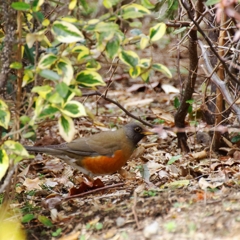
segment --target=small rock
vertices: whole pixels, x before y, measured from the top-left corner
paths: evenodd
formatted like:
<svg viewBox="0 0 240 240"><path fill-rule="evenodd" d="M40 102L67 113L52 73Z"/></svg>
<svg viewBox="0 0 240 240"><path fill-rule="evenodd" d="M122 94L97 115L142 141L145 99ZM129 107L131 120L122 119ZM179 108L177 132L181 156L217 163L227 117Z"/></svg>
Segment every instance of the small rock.
<svg viewBox="0 0 240 240"><path fill-rule="evenodd" d="M118 227L122 227L125 223L125 219L121 217L119 217L116 219L116 223Z"/></svg>
<svg viewBox="0 0 240 240"><path fill-rule="evenodd" d="M144 237L149 238L154 235L158 233L159 225L157 221L155 221L149 225L145 227L143 231Z"/></svg>

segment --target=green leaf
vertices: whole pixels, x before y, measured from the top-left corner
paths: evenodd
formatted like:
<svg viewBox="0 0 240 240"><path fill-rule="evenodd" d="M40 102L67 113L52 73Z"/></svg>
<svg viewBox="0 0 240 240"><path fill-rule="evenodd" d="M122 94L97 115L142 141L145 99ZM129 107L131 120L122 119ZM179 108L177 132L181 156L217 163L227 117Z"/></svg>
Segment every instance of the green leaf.
<svg viewBox="0 0 240 240"><path fill-rule="evenodd" d="M47 69L43 69L45 70L41 70L39 73L39 75L43 77L44 78L54 81L56 81L60 80L60 76L54 71Z"/></svg>
<svg viewBox="0 0 240 240"><path fill-rule="evenodd" d="M44 69L49 68L56 62L57 58L57 56L51 53L49 54L47 54L42 57L38 64L38 66L40 69Z"/></svg>
<svg viewBox="0 0 240 240"><path fill-rule="evenodd" d="M38 222L41 222L44 226L48 227L52 227L53 225L50 219L45 216L41 215L39 215L37 219L40 221Z"/></svg>
<svg viewBox="0 0 240 240"><path fill-rule="evenodd" d="M49 117L57 113L58 111L59 113L59 109L50 105L46 105L48 106L44 107L39 116L39 118L42 118Z"/></svg>
<svg viewBox="0 0 240 240"><path fill-rule="evenodd" d="M10 120L10 113L8 107L4 101L0 100L0 126L5 127L3 128L8 129L8 127Z"/></svg>
<svg viewBox="0 0 240 240"><path fill-rule="evenodd" d="M76 7L77 1L78 0L71 0L69 4L68 9L71 11Z"/></svg>
<svg viewBox="0 0 240 240"><path fill-rule="evenodd" d="M113 7L114 6L119 3L119 0L103 0L103 3L104 7L108 9Z"/></svg>
<svg viewBox="0 0 240 240"><path fill-rule="evenodd" d="M113 38L107 42L106 48L106 52L109 58L112 59L116 56L119 50L120 44L120 40L116 34L115 34Z"/></svg>
<svg viewBox="0 0 240 240"><path fill-rule="evenodd" d="M177 225L175 221L170 221L164 224L164 228L169 232L173 232L177 229Z"/></svg>
<svg viewBox="0 0 240 240"><path fill-rule="evenodd" d="M82 6L86 12L89 10L89 7L86 0L80 0L80 2Z"/></svg>
<svg viewBox="0 0 240 240"><path fill-rule="evenodd" d="M167 165L170 165L178 160L183 156L181 155L176 155L178 156L173 156L167 163Z"/></svg>
<svg viewBox="0 0 240 240"><path fill-rule="evenodd" d="M33 137L31 136L35 136L35 132L33 131L25 133L21 136L26 139Z"/></svg>
<svg viewBox="0 0 240 240"><path fill-rule="evenodd" d="M133 67L129 69L129 73L132 78L135 78L139 76L141 72L141 69L138 65L137 67Z"/></svg>
<svg viewBox="0 0 240 240"><path fill-rule="evenodd" d="M63 57L58 61L57 65L58 73L62 78L62 80L66 85L70 85L71 81L72 81L74 72L71 61L65 57Z"/></svg>
<svg viewBox="0 0 240 240"><path fill-rule="evenodd" d="M0 182L5 175L8 169L9 165L9 159L7 154L5 150L4 149L0 149Z"/></svg>
<svg viewBox="0 0 240 240"><path fill-rule="evenodd" d="M144 35L141 37L140 44L140 49L142 50L146 48L149 44L149 37Z"/></svg>
<svg viewBox="0 0 240 240"><path fill-rule="evenodd" d="M37 93L44 99L46 99L47 94L51 92L52 92L52 87L49 86L49 85L46 85L42 86L38 86L33 88L32 91L33 92Z"/></svg>
<svg viewBox="0 0 240 240"><path fill-rule="evenodd" d="M62 82L62 83L57 84L56 89L59 94L62 98L65 98L66 97L69 90L69 89L66 83Z"/></svg>
<svg viewBox="0 0 240 240"><path fill-rule="evenodd" d="M156 6L153 4L148 0L141 0L141 5L149 9L152 9Z"/></svg>
<svg viewBox="0 0 240 240"><path fill-rule="evenodd" d="M26 11L30 10L31 7L30 4L22 2L13 2L11 5L12 8L19 11Z"/></svg>
<svg viewBox="0 0 240 240"><path fill-rule="evenodd" d="M35 218L34 214L27 214L23 216L22 219L22 223L27 223L31 221L31 220Z"/></svg>
<svg viewBox="0 0 240 240"><path fill-rule="evenodd" d="M150 28L149 32L149 36L151 41L157 41L164 36L164 35L166 31L166 24L164 23L160 23L154 26L155 27Z"/></svg>
<svg viewBox="0 0 240 240"><path fill-rule="evenodd" d="M190 181L188 180L180 180L176 181L164 184L164 185L160 187L162 188L164 188L168 187L172 189L181 188L188 186L190 183Z"/></svg>
<svg viewBox="0 0 240 240"><path fill-rule="evenodd" d="M135 52L131 51L124 51L124 50L120 52L119 57L121 60L123 62L128 65L132 67L134 67L138 65L140 60L138 55Z"/></svg>
<svg viewBox="0 0 240 240"><path fill-rule="evenodd" d="M140 64L138 65L142 68L146 68L144 69L150 68L151 62L153 60L150 59L144 58L140 60Z"/></svg>
<svg viewBox="0 0 240 240"><path fill-rule="evenodd" d="M240 135L235 135L237 136L234 136L231 140L232 143L236 143L240 141Z"/></svg>
<svg viewBox="0 0 240 240"><path fill-rule="evenodd" d="M174 106L177 110L178 109L181 103L180 102L179 98L177 97L175 97L174 100Z"/></svg>
<svg viewBox="0 0 240 240"><path fill-rule="evenodd" d="M60 110L66 115L70 117L75 117L86 116L86 114L84 106L79 102L72 100L74 101L71 101L66 104L65 105L63 109Z"/></svg>
<svg viewBox="0 0 240 240"><path fill-rule="evenodd" d="M13 140L9 140L5 141L3 145L4 149L11 152L11 154L13 154L23 157L28 157L29 155L25 148L18 142L12 141Z"/></svg>
<svg viewBox="0 0 240 240"><path fill-rule="evenodd" d="M134 4L131 4L125 5L121 7L122 11L122 17L125 19L129 19L140 18L146 15L151 13L148 9L138 4L132 3Z"/></svg>
<svg viewBox="0 0 240 240"><path fill-rule="evenodd" d="M31 119L30 118L29 116L23 115L20 117L20 122L25 125L25 124L29 123Z"/></svg>
<svg viewBox="0 0 240 240"><path fill-rule="evenodd" d="M36 11L32 13L33 17L39 22L42 23L44 19L44 14L42 12Z"/></svg>
<svg viewBox="0 0 240 240"><path fill-rule="evenodd" d="M34 61L36 60L34 60L35 54L33 48L29 48L27 44L25 44L24 47L24 57L25 57L29 60L32 65L34 65Z"/></svg>
<svg viewBox="0 0 240 240"><path fill-rule="evenodd" d="M141 76L141 77L144 82L148 82L149 80L150 75L150 71L146 71L142 73Z"/></svg>
<svg viewBox="0 0 240 240"><path fill-rule="evenodd" d="M22 85L22 87L26 86L27 84L33 81L34 81L33 72L33 70L27 69L25 69L24 72L23 80Z"/></svg>
<svg viewBox="0 0 240 240"><path fill-rule="evenodd" d="M59 132L63 139L67 142L69 142L73 140L75 134L75 130L73 121L70 117L66 116L61 116L59 119L58 123L59 127Z"/></svg>
<svg viewBox="0 0 240 240"><path fill-rule="evenodd" d="M99 62L93 59L91 60L89 60L86 65L86 70L95 71L99 71L97 70L101 69L101 66Z"/></svg>
<svg viewBox="0 0 240 240"><path fill-rule="evenodd" d="M159 71L166 75L168 78L172 78L172 74L171 73L167 67L161 64L156 64L158 63L152 65L152 69L157 70L155 71Z"/></svg>
<svg viewBox="0 0 240 240"><path fill-rule="evenodd" d="M95 28L93 30L97 32L113 32L113 33L117 31L118 29L119 31L119 25L115 23L110 22L106 23L107 22L98 22L100 23L96 24Z"/></svg>
<svg viewBox="0 0 240 240"><path fill-rule="evenodd" d="M50 103L55 104L61 104L63 103L63 99L58 92L53 92L55 93L51 93L47 95L47 99Z"/></svg>
<svg viewBox="0 0 240 240"><path fill-rule="evenodd" d="M99 222L97 224L96 222L95 229L97 230L101 230L103 228L103 224Z"/></svg>
<svg viewBox="0 0 240 240"><path fill-rule="evenodd" d="M84 37L82 33L77 29L77 27L70 23L61 21L55 21L53 24L52 28L52 32L55 36L57 40L63 43L71 43L79 41L84 41Z"/></svg>
<svg viewBox="0 0 240 240"><path fill-rule="evenodd" d="M213 5L214 5L220 2L220 0L207 0L205 4L208 6Z"/></svg>
<svg viewBox="0 0 240 240"><path fill-rule="evenodd" d="M54 237L58 237L62 232L62 230L63 229L59 228L54 232L52 232L52 236Z"/></svg>
<svg viewBox="0 0 240 240"><path fill-rule="evenodd" d="M34 13L35 12L39 11L41 6L44 2L44 0L34 0L32 5L32 9Z"/></svg>
<svg viewBox="0 0 240 240"><path fill-rule="evenodd" d="M178 35L176 34L179 34L187 29L186 27L182 27L182 28L177 29L171 33Z"/></svg>
<svg viewBox="0 0 240 240"><path fill-rule="evenodd" d="M10 68L15 69L21 69L22 67L22 63L18 62L14 62L10 64Z"/></svg>
<svg viewBox="0 0 240 240"><path fill-rule="evenodd" d="M87 87L104 86L106 85L102 78L98 73L93 71L85 70L86 71L82 71L76 75L76 80L80 85L81 86Z"/></svg>
<svg viewBox="0 0 240 240"><path fill-rule="evenodd" d="M90 56L90 52L89 48L86 47L82 45L81 46L77 46L73 48L71 52L74 53L79 53L77 59L77 60L81 62L81 60L83 60Z"/></svg>

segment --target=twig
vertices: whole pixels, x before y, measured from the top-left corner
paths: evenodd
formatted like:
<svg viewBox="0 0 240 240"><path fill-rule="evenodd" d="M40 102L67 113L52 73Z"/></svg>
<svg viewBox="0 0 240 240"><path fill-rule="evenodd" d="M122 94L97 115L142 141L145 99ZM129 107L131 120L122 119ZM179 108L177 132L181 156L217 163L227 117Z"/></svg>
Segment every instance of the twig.
<svg viewBox="0 0 240 240"><path fill-rule="evenodd" d="M11 168L9 168L7 175L5 178L5 179L2 185L1 184L0 193L3 193L4 192L6 187L9 186L11 186L10 181L11 183L12 177L17 167L17 164L14 164L16 165Z"/></svg>
<svg viewBox="0 0 240 240"><path fill-rule="evenodd" d="M95 193L100 191L105 190L112 188L119 187L124 185L124 183L118 183L120 184L116 184L103 187L88 191L89 192L86 192L72 196L69 196L62 199L63 200L68 200L70 199L82 197L87 195Z"/></svg>
<svg viewBox="0 0 240 240"><path fill-rule="evenodd" d="M222 64L225 69L227 73L232 79L235 83L240 84L239 80L236 79L234 75L230 72L228 67L225 62L225 60L221 58L213 46L210 40L206 35L199 25L194 19L192 16L190 9L188 8L183 0L181 0L181 3L187 12L189 17L192 21L196 27L197 29L204 38L206 42L207 42L209 46L212 51Z"/></svg>
<svg viewBox="0 0 240 240"><path fill-rule="evenodd" d="M132 207L132 210L136 224L138 229L140 229L140 227L137 214L136 212L137 198L137 193L138 192L134 191L134 203Z"/></svg>
<svg viewBox="0 0 240 240"><path fill-rule="evenodd" d="M226 85L226 83L221 80L216 73L213 73L211 77L211 79L221 91L226 101L232 108L233 109L237 116L238 121L240 122L240 109L237 104L234 104L235 101L232 95ZM199 39L199 45L201 49L203 58L207 69L207 73L209 76L209 72L212 72L212 67L209 59L207 49L206 51L203 44Z"/></svg>
<svg viewBox="0 0 240 240"><path fill-rule="evenodd" d="M137 120L145 125L150 127L152 128L155 126L151 124L146 121L143 120L136 116L132 114L123 107L122 105L115 101L105 96L99 92L98 91L94 91L96 92L84 93L83 92L82 96L92 96L96 95L100 96L104 99L116 105L122 110L129 116L132 117L132 118Z"/></svg>

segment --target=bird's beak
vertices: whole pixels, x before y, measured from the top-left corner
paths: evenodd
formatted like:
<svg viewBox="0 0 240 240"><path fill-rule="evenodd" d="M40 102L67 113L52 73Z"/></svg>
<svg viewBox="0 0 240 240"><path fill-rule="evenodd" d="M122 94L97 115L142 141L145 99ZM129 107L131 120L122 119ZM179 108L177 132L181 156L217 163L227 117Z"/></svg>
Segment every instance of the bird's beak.
<svg viewBox="0 0 240 240"><path fill-rule="evenodd" d="M149 130L143 130L142 133L144 135L155 135L158 133L154 132L153 132Z"/></svg>

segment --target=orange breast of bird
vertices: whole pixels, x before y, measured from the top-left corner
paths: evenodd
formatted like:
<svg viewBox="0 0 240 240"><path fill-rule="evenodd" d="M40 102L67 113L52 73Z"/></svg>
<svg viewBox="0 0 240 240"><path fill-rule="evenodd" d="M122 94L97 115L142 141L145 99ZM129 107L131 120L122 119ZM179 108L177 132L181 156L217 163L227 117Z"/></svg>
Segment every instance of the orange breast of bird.
<svg viewBox="0 0 240 240"><path fill-rule="evenodd" d="M130 154L124 154L122 150L117 150L113 156L102 156L90 157L86 157L81 160L81 165L86 169L92 173L95 174L110 174L115 172L121 169L121 168L126 162L130 156Z"/></svg>

